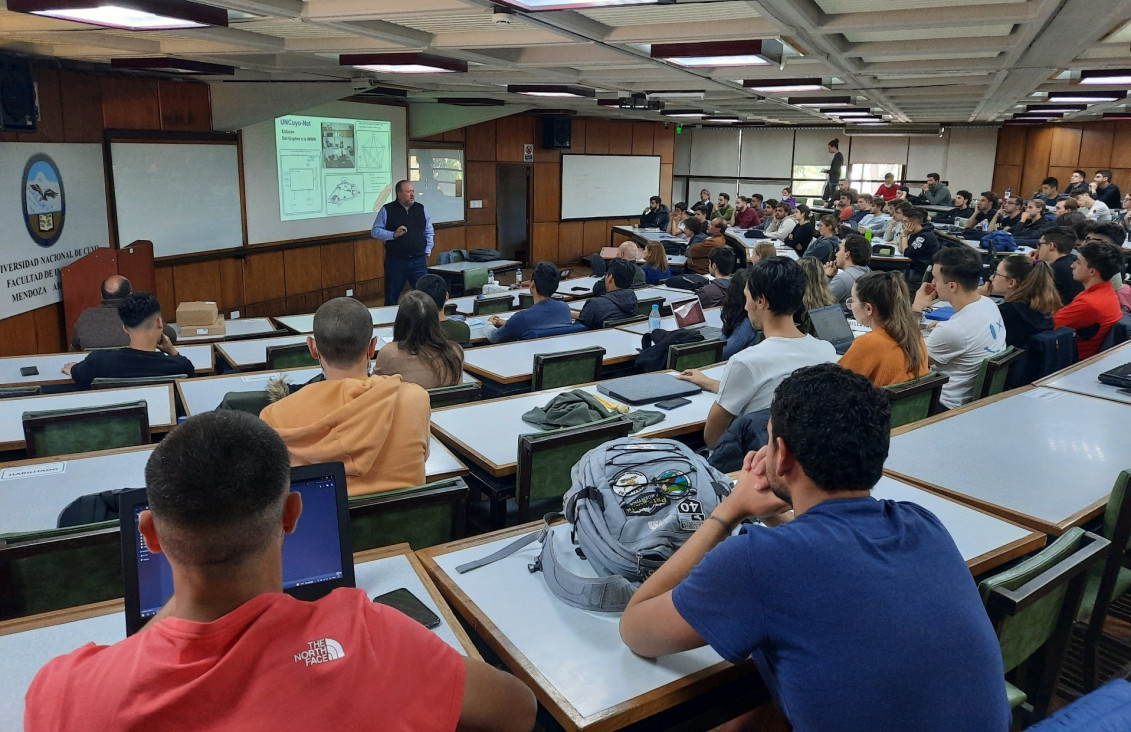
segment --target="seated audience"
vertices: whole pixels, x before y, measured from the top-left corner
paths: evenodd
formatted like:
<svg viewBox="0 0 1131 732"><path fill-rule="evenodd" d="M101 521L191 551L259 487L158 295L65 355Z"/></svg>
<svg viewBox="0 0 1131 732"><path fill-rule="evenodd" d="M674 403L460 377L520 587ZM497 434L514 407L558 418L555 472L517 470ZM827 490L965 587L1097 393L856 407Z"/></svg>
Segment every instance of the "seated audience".
<svg viewBox="0 0 1131 732"><path fill-rule="evenodd" d="M771 258L777 256L777 252L773 243L766 241L762 241L754 245L753 252L753 257L749 260L748 264L752 265L758 261Z"/></svg>
<svg viewBox="0 0 1131 732"><path fill-rule="evenodd" d="M1045 263L1021 254L1014 254L998 261L995 271L982 289L982 294L992 294L1002 296L1003 300L998 306L1006 331L1006 345L1021 348L1025 347L1030 337L1053 328L1052 314L1061 307L1051 267Z"/></svg>
<svg viewBox="0 0 1131 732"><path fill-rule="evenodd" d="M732 664L752 660L772 698L793 729L922 730L978 730L1004 732L1011 726L1000 646L968 569L946 528L932 513L913 503L872 498L870 491L881 478L890 439L890 406L887 396L860 376L830 363L797 369L777 387L770 410L768 445L747 456L734 488L686 543L636 590L620 620L620 636L633 653L656 658L707 645ZM769 526L743 526L737 535L731 533L747 518L761 519Z"/></svg>
<svg viewBox="0 0 1131 732"><path fill-rule="evenodd" d="M717 199L716 209L713 214L713 218L721 218L728 223L733 218L734 212L734 208L730 203L730 196L726 193L720 192Z"/></svg>
<svg viewBox="0 0 1131 732"><path fill-rule="evenodd" d="M750 198L742 196L737 196L735 203L735 212L730 222L735 227L741 229L746 229L756 227L762 223L758 209L753 206Z"/></svg>
<svg viewBox="0 0 1131 732"><path fill-rule="evenodd" d="M815 227L809 207L804 204L798 204L793 216L796 222L794 227L784 240L784 244L790 247L800 255L812 242L815 232Z"/></svg>
<svg viewBox="0 0 1131 732"><path fill-rule="evenodd" d="M656 241L650 241L646 246L644 257L645 264L642 268L645 278L645 282L650 285L658 284L669 277L670 273L667 262L667 253L661 244Z"/></svg>
<svg viewBox="0 0 1131 732"><path fill-rule="evenodd" d="M953 206L953 198L947 187L941 183L939 173L929 173L926 177L926 182L921 186L920 201L920 205L927 205L945 207Z"/></svg>
<svg viewBox="0 0 1131 732"><path fill-rule="evenodd" d="M428 295L436 305L441 329L448 338L456 343L465 344L471 342L470 328L466 322L449 318L444 311L444 305L449 295L447 281L439 275L427 274L418 279L414 289L421 291Z"/></svg>
<svg viewBox="0 0 1131 732"><path fill-rule="evenodd" d="M1038 244L1041 233L1053 223L1046 216L1045 205L1042 200L1035 198L1026 202L1025 207L1018 222L1012 226L1009 230L1018 246L1028 246L1035 249Z"/></svg>
<svg viewBox="0 0 1131 732"><path fill-rule="evenodd" d="M646 284L646 275L643 269L637 262L641 257L640 249L634 241L625 241L618 246L617 258L629 264L632 272L632 278L631 287L639 287ZM594 284L592 291L596 296L605 293L605 285L603 281L599 281Z"/></svg>
<svg viewBox="0 0 1131 732"><path fill-rule="evenodd" d="M954 311L948 320L937 323L926 338L929 361L937 371L950 378L941 391L941 405L949 410L973 400L973 388L982 363L987 358L1005 350L1005 328L998 309L992 300L981 295L978 290L982 269L981 254L969 247L944 247L935 254L932 267L933 283L922 283L915 295L912 307L917 319L923 310L939 301L950 304Z"/></svg>
<svg viewBox="0 0 1131 732"><path fill-rule="evenodd" d="M800 331L794 322L794 314L800 310L805 292L805 273L798 264L785 257L773 257L750 267L746 285L746 309L753 328L764 333L764 339L730 358L721 380L711 379L695 368L682 372L678 377L691 382L710 392L718 392L718 398L711 407L704 427L704 441L708 447L713 447L735 417L768 408L774 390L786 376L801 366L835 361L837 357L832 345Z"/></svg>
<svg viewBox="0 0 1131 732"><path fill-rule="evenodd" d="M887 202L895 199L898 194L898 186L895 181L895 177L893 173L887 173L884 177L884 181L877 189L874 195L883 202Z"/></svg>
<svg viewBox="0 0 1131 732"><path fill-rule="evenodd" d="M101 300L98 306L85 309L79 316L75 323L71 341L71 350L88 350L93 349L123 347L129 344L129 337L118 314L118 308L123 300L131 291L131 282L121 275L111 275L101 285ZM163 327L163 332L174 345L177 341L177 331L166 322Z"/></svg>
<svg viewBox="0 0 1131 732"><path fill-rule="evenodd" d="M1074 197L1059 199L1054 206L1053 217L1054 215L1054 225L1058 225L1055 220L1063 215L1079 211L1079 205Z"/></svg>
<svg viewBox="0 0 1131 732"><path fill-rule="evenodd" d="M1122 251L1107 241L1088 240L1078 249L1076 261L1072 263L1073 278L1083 286L1084 290L1053 315L1055 327L1070 327L1077 332L1077 353L1081 360L1096 354L1107 332L1121 318L1121 310L1117 296L1109 281L1119 272L1122 265Z"/></svg>
<svg viewBox="0 0 1131 732"><path fill-rule="evenodd" d="M947 211L936 214L933 218L934 224L944 224L957 225L960 218L963 222L974 214L974 210L970 204L973 198L971 193L966 190L960 190L953 196L953 203L954 207Z"/></svg>
<svg viewBox="0 0 1131 732"><path fill-rule="evenodd" d="M119 304L117 313L130 343L126 348L93 351L80 362L68 362L62 368L62 373L69 375L80 389L90 389L94 378L132 378L183 375L191 379L196 374L190 359L179 355L175 346L164 332L164 323L161 316L161 307L156 297L148 293L136 292L128 295Z"/></svg>
<svg viewBox="0 0 1131 732"><path fill-rule="evenodd" d="M1077 192L1075 199L1081 210L1089 220L1099 223L1107 223L1113 221L1113 215L1111 210L1105 202L1093 198L1092 192L1088 190Z"/></svg>
<svg viewBox="0 0 1131 732"><path fill-rule="evenodd" d="M1103 241L1111 244L1122 252L1125 239L1124 229L1114 222L1106 224L1091 224L1082 241ZM1110 281L1119 301L1121 309L1125 312L1131 312L1131 288L1126 283L1126 279L1120 271Z"/></svg>
<svg viewBox="0 0 1131 732"><path fill-rule="evenodd" d="M1072 265L1076 257L1073 251L1076 245L1076 237L1071 229L1063 226L1054 226L1045 230L1040 237L1036 255L1037 259L1050 265L1053 273L1055 286L1060 297L1062 305L1067 305L1083 290L1083 286L1073 276Z"/></svg>
<svg viewBox="0 0 1131 732"><path fill-rule="evenodd" d="M636 316L637 302L637 295L631 288L633 274L631 265L623 260L618 259L611 261L604 279L605 292L588 299L577 317L577 321L591 329L601 329L605 321Z"/></svg>
<svg viewBox="0 0 1131 732"><path fill-rule="evenodd" d="M689 237L688 244L688 248L697 244L707 239L706 228L705 222L701 221L697 216L690 216L684 220L684 233Z"/></svg>
<svg viewBox="0 0 1131 732"><path fill-rule="evenodd" d="M447 338L440 329L436 308L431 298L423 293L411 291L401 298L393 328L393 341L377 351L373 374L389 376L399 374L404 381L417 384L427 389L458 384L462 379L463 351L461 347Z"/></svg>
<svg viewBox="0 0 1131 732"><path fill-rule="evenodd" d="M1102 169L1097 171L1093 178L1093 182L1089 187L1094 194L1096 200L1103 203L1110 209L1115 209L1119 207L1121 202L1121 196L1120 189L1111 182L1111 170Z"/></svg>
<svg viewBox="0 0 1131 732"><path fill-rule="evenodd" d="M796 219L792 217L792 208L789 204L780 202L774 205L773 216L764 226L763 231L764 236L770 239L784 242L797 224Z"/></svg>
<svg viewBox="0 0 1131 732"><path fill-rule="evenodd" d="M1067 198L1074 198L1075 194L1081 190L1089 188L1089 184L1086 180L1086 174L1084 170L1076 169L1070 174L1070 184L1066 192Z"/></svg>
<svg viewBox="0 0 1131 732"><path fill-rule="evenodd" d="M491 315L484 325L484 334L490 343L499 343L524 339L532 337L532 331L556 327L564 327L572 324L571 311L565 302L553 298L559 283L559 271L553 263L543 261L537 264L534 268L531 291L534 302L530 307L513 313L508 319L504 320L497 315ZM648 246L658 245L655 241ZM661 256L664 251L660 248Z"/></svg>
<svg viewBox="0 0 1131 732"><path fill-rule="evenodd" d="M909 293L903 278L898 272L875 272L864 275L854 283L849 303L854 318L863 325L871 327L871 331L857 337L840 360L840 366L867 377L876 387L902 383L923 376L928 372L928 360L926 346L919 329L919 324L909 305Z"/></svg>
<svg viewBox="0 0 1131 732"><path fill-rule="evenodd" d="M1033 198L1041 201L1046 206L1055 206L1056 202L1068 195L1059 192L1059 180L1054 177L1047 177L1042 182L1040 188L1040 192L1034 195Z"/></svg>
<svg viewBox="0 0 1131 732"><path fill-rule="evenodd" d="M692 206L692 211L702 211L704 219L709 219L713 216L714 205L711 200L711 195L708 189L702 189L700 192L700 200Z"/></svg>
<svg viewBox="0 0 1131 732"><path fill-rule="evenodd" d="M746 299L745 295L746 281L751 269L736 270L730 281L721 309L722 331L725 341L722 359L725 361L740 351L758 342L763 335L754 329L746 310Z"/></svg>
<svg viewBox="0 0 1131 732"><path fill-rule="evenodd" d="M725 297L730 282L730 278L735 269L735 257L733 251L727 247L713 249L709 256L709 273L713 278L711 282L699 289L696 293L699 300L704 308L715 307L721 305Z"/></svg>
<svg viewBox="0 0 1131 732"><path fill-rule="evenodd" d="M825 264L825 274L831 278L829 286L834 298L843 305L851 295L853 283L870 271L871 246L863 236L854 233L839 243L834 261Z"/></svg>
<svg viewBox="0 0 1131 732"><path fill-rule="evenodd" d="M884 198L877 196L872 199L869 205L869 213L862 217L857 227L858 233L863 234L868 231L872 232L873 237L882 235L891 217L884 212L886 205Z"/></svg>
<svg viewBox="0 0 1131 732"><path fill-rule="evenodd" d="M110 646L89 643L41 668L26 694L26 730L320 728L329 718L348 729L368 728L380 719L382 727L408 729L532 729L536 711L535 697L519 680L482 662L462 656L438 636L398 611L371 601L364 589L340 588L314 602L304 602L283 594L281 581L283 536L293 532L302 515L302 495L289 490L288 450L277 434L254 416L225 409L196 415L177 427L157 446L144 469L150 507L138 515L139 529L150 552L165 554L171 569L172 597L142 631ZM322 664L299 663L299 653L332 642L339 654L310 654Z"/></svg>
<svg viewBox="0 0 1131 732"><path fill-rule="evenodd" d="M652 196L649 200L649 204L640 217L639 222L639 228L654 228L664 231L668 228L669 220L669 212L659 196Z"/></svg>
<svg viewBox="0 0 1131 732"><path fill-rule="evenodd" d="M932 225L927 219L926 212L918 208L905 210L901 236L898 246L898 252L911 260L906 276L910 285L917 286L932 263L934 255L941 247Z"/></svg>
<svg viewBox="0 0 1131 732"><path fill-rule="evenodd" d="M891 218L888 225L883 234L883 241L886 243L898 244L902 236L902 225L905 213L913 209L913 205L906 201L898 199L890 204L889 203Z"/></svg>
<svg viewBox="0 0 1131 732"><path fill-rule="evenodd" d="M856 201L855 197L849 192L840 192L838 195L838 200L835 206L836 211L835 215L838 221L842 223L848 221L853 215L855 211L854 205Z"/></svg>
<svg viewBox="0 0 1131 732"><path fill-rule="evenodd" d="M1021 222L1023 205L1023 200L1018 196L1010 196L1002 199L1000 208L990 219L986 231L995 231L999 230L1010 231L1013 227Z"/></svg>
<svg viewBox="0 0 1131 732"><path fill-rule="evenodd" d="M979 239L983 233L980 226L983 222L989 223L998 213L998 199L997 194L991 191L986 191L981 193L972 216L967 219L962 238L973 239Z"/></svg>
<svg viewBox="0 0 1131 732"><path fill-rule="evenodd" d="M259 417L276 430L287 445L293 466L335 461L345 462L349 495L361 495L424 484L429 438L430 398L421 386L403 380L400 376L368 375L375 344L371 315L362 303L352 298L342 297L329 300L315 312L312 336L307 338L308 349L321 365L326 380L309 384L262 409ZM412 290L403 297L402 308L413 299L419 308L426 304L434 310L431 298ZM459 348L441 336L440 341L451 348Z"/></svg>
<svg viewBox="0 0 1131 732"><path fill-rule="evenodd" d="M672 236L686 236L684 229L684 221L688 218L687 205L684 201L675 204L672 211L669 216L669 222L665 232Z"/></svg>
<svg viewBox="0 0 1131 732"><path fill-rule="evenodd" d="M816 336L816 331L808 314L809 310L833 305L837 302L830 289L828 277L824 274L824 264L812 256L804 256L798 259L798 263L805 275L806 284L803 299L803 307L795 316L800 331Z"/></svg>
<svg viewBox="0 0 1131 732"><path fill-rule="evenodd" d="M685 264L685 271L697 274L707 274L709 270L709 256L712 251L718 248L726 248L725 238L726 222L720 218L710 220L707 229L708 238L693 244L687 250L687 258Z"/></svg>
<svg viewBox="0 0 1131 732"><path fill-rule="evenodd" d="M792 191L790 187L783 187L781 195L781 201L789 204L791 207L796 208L798 204L796 200L793 196Z"/></svg>
<svg viewBox="0 0 1131 732"><path fill-rule="evenodd" d="M838 227L836 219L830 213L821 216L818 222L817 237L805 249L798 251L801 256L813 257L822 263L828 261L839 246L840 240L837 235Z"/></svg>

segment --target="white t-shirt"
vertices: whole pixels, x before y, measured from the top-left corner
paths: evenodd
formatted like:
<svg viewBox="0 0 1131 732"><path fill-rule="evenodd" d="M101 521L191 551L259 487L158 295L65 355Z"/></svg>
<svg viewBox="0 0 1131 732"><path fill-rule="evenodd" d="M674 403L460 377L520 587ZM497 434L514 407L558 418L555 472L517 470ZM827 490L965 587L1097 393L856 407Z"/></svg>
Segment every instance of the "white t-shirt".
<svg viewBox="0 0 1131 732"><path fill-rule="evenodd" d="M983 361L988 357L1001 352L1006 348L1005 329L998 307L991 299L983 296L954 314L949 320L941 322L932 329L926 340L930 364L940 373L949 377L949 382L943 386L940 401L944 407L953 408L971 401L974 384Z"/></svg>
<svg viewBox="0 0 1131 732"><path fill-rule="evenodd" d="M779 384L796 369L807 366L836 361L838 357L831 343L807 335L799 338L769 337L754 346L747 348L732 356L728 362L721 380L716 403L732 415L737 416L768 408L771 403L774 391Z"/></svg>
<svg viewBox="0 0 1131 732"><path fill-rule="evenodd" d="M1108 223L1113 220L1112 213L1109 207L1104 202L1096 200L1088 210L1086 214L1088 218L1099 223Z"/></svg>

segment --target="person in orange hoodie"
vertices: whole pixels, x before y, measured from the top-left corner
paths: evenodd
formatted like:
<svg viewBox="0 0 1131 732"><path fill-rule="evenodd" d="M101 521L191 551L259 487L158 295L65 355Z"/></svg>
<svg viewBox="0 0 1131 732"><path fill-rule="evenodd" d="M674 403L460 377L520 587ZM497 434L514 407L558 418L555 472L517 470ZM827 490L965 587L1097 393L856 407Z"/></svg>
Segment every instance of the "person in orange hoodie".
<svg viewBox="0 0 1131 732"><path fill-rule="evenodd" d="M361 302L349 297L338 297L323 304L314 315L313 336L306 340L311 353L320 363L326 380L309 384L263 409L259 417L279 433L288 448L292 466L335 461L344 462L349 496L355 496L424 484L425 462L428 453L430 408L428 394L421 386L403 381L400 376L369 376L367 367L374 354L375 342L370 313Z"/></svg>

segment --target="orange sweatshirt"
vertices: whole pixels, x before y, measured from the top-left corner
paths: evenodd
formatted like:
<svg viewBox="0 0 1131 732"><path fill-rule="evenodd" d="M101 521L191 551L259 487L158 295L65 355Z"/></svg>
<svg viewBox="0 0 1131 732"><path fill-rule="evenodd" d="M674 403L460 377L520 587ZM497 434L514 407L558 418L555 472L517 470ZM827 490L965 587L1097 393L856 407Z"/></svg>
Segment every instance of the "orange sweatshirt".
<svg viewBox="0 0 1131 732"><path fill-rule="evenodd" d="M422 387L402 381L401 376L372 376L367 379L340 379L313 383L263 409L259 416L280 434L289 450L292 466L337 461L344 462L349 496L354 496L419 485L425 482L425 462L428 450L430 409L428 395Z"/></svg>
<svg viewBox="0 0 1131 732"><path fill-rule="evenodd" d="M918 373L910 373L905 355L898 345L884 329L876 327L871 332L858 336L840 360L838 365L869 378L875 386L880 387L904 382L925 375L929 369L925 343L920 337L919 342L923 355Z"/></svg>

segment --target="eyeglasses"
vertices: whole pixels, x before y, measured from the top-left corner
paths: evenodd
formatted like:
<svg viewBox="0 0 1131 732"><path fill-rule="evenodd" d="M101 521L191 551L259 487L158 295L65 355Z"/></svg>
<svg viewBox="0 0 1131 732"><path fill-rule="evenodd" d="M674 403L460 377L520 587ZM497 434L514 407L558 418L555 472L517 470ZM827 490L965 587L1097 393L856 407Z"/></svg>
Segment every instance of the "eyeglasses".
<svg viewBox="0 0 1131 732"><path fill-rule="evenodd" d="M995 271L995 272L990 275L991 278L998 277L1006 279L1009 279L1009 276L1004 274L999 273Z"/></svg>
<svg viewBox="0 0 1131 732"><path fill-rule="evenodd" d="M857 301L856 298L850 296L845 301L847 306L851 307L855 305Z"/></svg>

